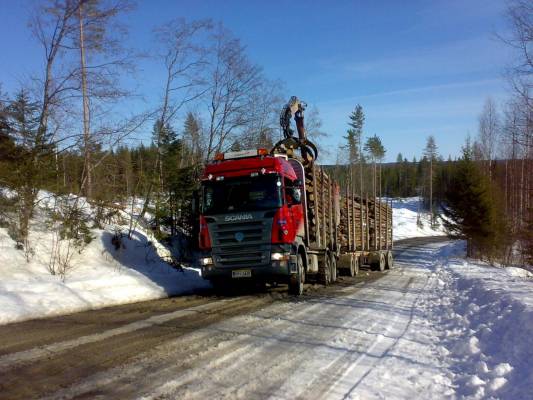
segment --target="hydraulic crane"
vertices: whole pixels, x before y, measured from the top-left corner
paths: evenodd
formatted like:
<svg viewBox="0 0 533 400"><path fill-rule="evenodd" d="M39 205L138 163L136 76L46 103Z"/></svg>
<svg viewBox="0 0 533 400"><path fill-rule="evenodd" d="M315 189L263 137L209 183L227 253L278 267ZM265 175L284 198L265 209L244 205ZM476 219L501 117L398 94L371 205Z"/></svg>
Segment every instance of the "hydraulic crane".
<svg viewBox="0 0 533 400"><path fill-rule="evenodd" d="M306 103L300 100L296 96L292 96L289 101L282 109L280 116L280 124L284 138L275 144L271 153L285 153L289 155L295 156L294 150L300 147L302 161L304 165L310 164L318 158L318 151L316 147L312 142L308 140L304 124L304 112L306 107ZM292 117L294 118L298 135L298 137L294 137L294 131L290 126Z"/></svg>

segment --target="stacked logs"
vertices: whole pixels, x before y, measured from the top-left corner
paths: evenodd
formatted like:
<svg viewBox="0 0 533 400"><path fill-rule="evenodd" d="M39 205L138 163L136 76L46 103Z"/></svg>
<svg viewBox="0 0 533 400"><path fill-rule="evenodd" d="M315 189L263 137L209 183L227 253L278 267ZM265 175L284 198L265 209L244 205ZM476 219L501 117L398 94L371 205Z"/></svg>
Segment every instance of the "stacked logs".
<svg viewBox="0 0 533 400"><path fill-rule="evenodd" d="M308 214L309 242L313 247L320 248L324 248L334 243L334 237L336 229L337 213L339 207L335 205L338 201L338 192L337 187L333 180L327 175L321 167L315 164L311 164L305 168L307 208Z"/></svg>
<svg viewBox="0 0 533 400"><path fill-rule="evenodd" d="M339 243L341 247L341 252L368 251L389 249L392 248L392 207L385 202L374 199L362 198L351 193L347 188L340 201Z"/></svg>
<svg viewBox="0 0 533 400"><path fill-rule="evenodd" d="M392 207L385 202L372 198L358 196L348 189L340 192L337 184L324 171L321 167L313 163L304 167L305 173L306 200L308 231L308 243L312 248L323 249L327 247L332 248L340 248L341 253L347 252L383 250L392 248Z"/></svg>

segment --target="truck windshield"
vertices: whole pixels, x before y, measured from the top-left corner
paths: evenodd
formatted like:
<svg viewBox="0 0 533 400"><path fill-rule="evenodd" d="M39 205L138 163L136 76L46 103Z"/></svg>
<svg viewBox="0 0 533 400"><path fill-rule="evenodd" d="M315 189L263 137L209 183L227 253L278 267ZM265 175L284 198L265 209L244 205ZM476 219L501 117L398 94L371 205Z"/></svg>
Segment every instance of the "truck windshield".
<svg viewBox="0 0 533 400"><path fill-rule="evenodd" d="M270 175L253 177L241 177L212 182L204 182L203 189L203 214L209 214L224 213L229 212L244 211L263 210L277 208L281 207L281 182L277 176Z"/></svg>

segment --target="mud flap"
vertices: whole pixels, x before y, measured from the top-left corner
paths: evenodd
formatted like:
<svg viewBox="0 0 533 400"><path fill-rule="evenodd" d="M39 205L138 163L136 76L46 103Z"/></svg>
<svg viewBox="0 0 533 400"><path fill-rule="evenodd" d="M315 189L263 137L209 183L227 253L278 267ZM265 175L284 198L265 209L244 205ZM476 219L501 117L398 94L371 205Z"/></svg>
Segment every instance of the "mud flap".
<svg viewBox="0 0 533 400"><path fill-rule="evenodd" d="M289 262L289 273L291 274L295 274L298 272L297 259L297 255L293 255L291 254Z"/></svg>

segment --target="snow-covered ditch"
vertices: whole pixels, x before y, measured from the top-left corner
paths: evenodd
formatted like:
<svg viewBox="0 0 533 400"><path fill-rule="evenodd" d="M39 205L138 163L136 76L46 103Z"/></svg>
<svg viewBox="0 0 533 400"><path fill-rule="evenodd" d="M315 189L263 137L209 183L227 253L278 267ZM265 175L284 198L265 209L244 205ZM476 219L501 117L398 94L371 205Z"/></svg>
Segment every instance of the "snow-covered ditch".
<svg viewBox="0 0 533 400"><path fill-rule="evenodd" d="M464 254L462 242L455 245L445 247L441 254L444 258L442 263L437 263L430 276L434 290L421 305L440 337L440 354L444 355L449 368L452 372L456 395L471 398L486 398L529 399L533 398L533 334L533 274L525 270L517 268L496 268L480 262L468 261L461 257L453 257Z"/></svg>

